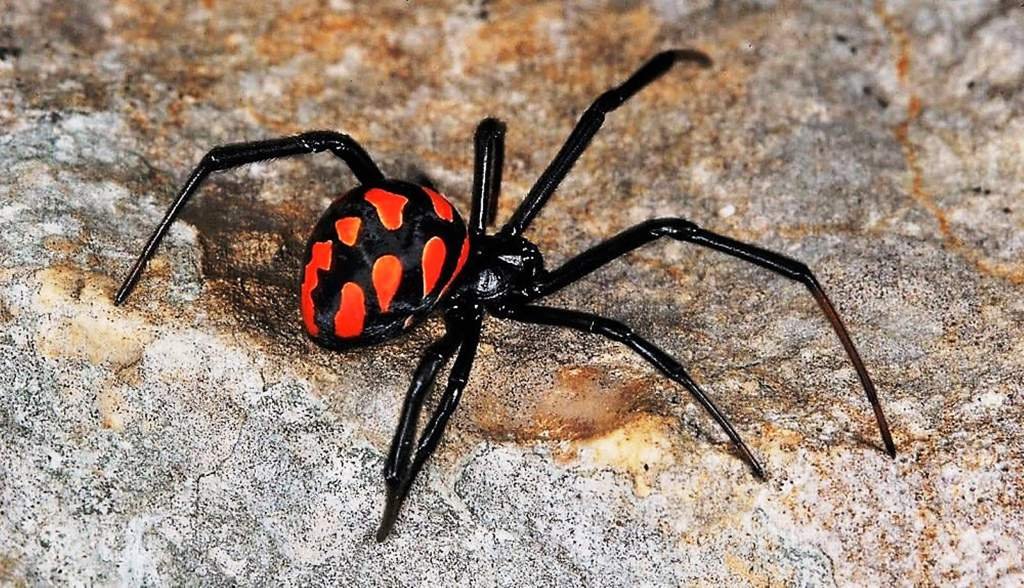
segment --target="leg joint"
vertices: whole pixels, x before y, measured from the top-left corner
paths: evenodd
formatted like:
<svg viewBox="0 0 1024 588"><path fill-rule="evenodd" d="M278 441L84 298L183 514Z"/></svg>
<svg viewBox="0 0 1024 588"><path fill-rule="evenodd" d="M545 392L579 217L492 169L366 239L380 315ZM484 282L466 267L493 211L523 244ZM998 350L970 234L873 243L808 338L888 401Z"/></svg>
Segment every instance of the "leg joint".
<svg viewBox="0 0 1024 588"><path fill-rule="evenodd" d="M297 136L298 141L311 152L321 152L328 149L333 149L337 147L341 141L339 141L339 134L331 131L324 131L309 131Z"/></svg>
<svg viewBox="0 0 1024 588"><path fill-rule="evenodd" d="M686 239L696 233L699 229L698 225L686 219L675 217L669 217L652 220L649 224L649 229L652 234L659 237L663 236L678 239Z"/></svg>
<svg viewBox="0 0 1024 588"><path fill-rule="evenodd" d="M598 97L592 104L590 110L601 114L602 116L616 109L624 103L627 97L622 94L617 88L605 92Z"/></svg>
<svg viewBox="0 0 1024 588"><path fill-rule="evenodd" d="M778 266L793 279L804 283L810 286L817 283L812 272L806 264L802 262L786 256L778 255Z"/></svg>
<svg viewBox="0 0 1024 588"><path fill-rule="evenodd" d="M200 166L206 166L215 169L219 169L223 167L226 162L227 151L223 146L219 146L212 149L203 157L200 163Z"/></svg>

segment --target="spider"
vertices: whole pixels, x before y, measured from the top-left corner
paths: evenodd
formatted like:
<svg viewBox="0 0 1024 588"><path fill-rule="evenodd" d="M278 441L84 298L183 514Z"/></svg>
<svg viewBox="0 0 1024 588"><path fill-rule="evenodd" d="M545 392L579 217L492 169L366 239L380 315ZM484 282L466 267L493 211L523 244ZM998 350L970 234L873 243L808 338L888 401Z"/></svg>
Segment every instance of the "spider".
<svg viewBox="0 0 1024 588"><path fill-rule="evenodd" d="M146 264L181 210L211 173L275 158L329 151L345 162L361 184L334 201L315 225L305 251L300 298L301 315L308 337L325 348L341 350L384 342L407 331L436 309L444 315L445 331L422 355L407 392L384 467L386 501L376 539L382 542L391 531L416 476L437 447L467 383L481 335L484 315L526 323L569 328L599 335L627 346L667 377L686 388L724 432L758 479L765 479L765 471L719 408L673 357L619 321L594 314L536 304L540 300L645 244L665 237L706 247L746 261L806 285L829 321L851 361L873 409L887 454L895 458L895 447L874 386L836 310L808 266L794 259L708 231L683 218L662 218L641 223L585 251L553 270L547 270L538 247L522 235L596 135L606 117L680 61L711 68L711 58L694 49L673 49L656 54L624 82L600 95L583 114L559 151L501 230L488 233L495 221L503 165L505 125L495 118L483 119L474 135L475 156L471 208L467 223L450 201L430 186L386 178L365 150L350 136L333 131L313 131L278 139L223 145L209 151L194 170L149 239L114 298L121 305L135 286ZM426 398L439 372L454 357L440 402L417 438L417 428Z"/></svg>

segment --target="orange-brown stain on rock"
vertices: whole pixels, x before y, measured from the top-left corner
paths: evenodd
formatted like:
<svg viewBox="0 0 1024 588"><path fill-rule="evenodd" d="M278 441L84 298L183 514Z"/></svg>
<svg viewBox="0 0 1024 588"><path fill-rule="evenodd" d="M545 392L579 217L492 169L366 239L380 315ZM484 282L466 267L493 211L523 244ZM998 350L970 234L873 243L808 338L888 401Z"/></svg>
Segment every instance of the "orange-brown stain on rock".
<svg viewBox="0 0 1024 588"><path fill-rule="evenodd" d="M640 377L617 375L606 366L563 367L555 373L553 386L527 392L527 396L482 386L476 387L470 401L474 410L467 412L474 422L478 433L487 438L509 440L524 444L542 442L551 446L554 459L562 464L580 463L585 467L610 468L630 477L636 495L642 497L651 493L661 471L677 462L676 446L681 434L678 421L655 395L659 381L657 376ZM509 406L509 396L514 396L515 406Z"/></svg>
<svg viewBox="0 0 1024 588"><path fill-rule="evenodd" d="M519 63L525 59L530 59L554 53L555 49L551 33L543 26L558 16L562 9L559 5L548 3L525 4L508 11L507 6L497 18L493 18L479 27L474 38L467 45L466 67L471 72L492 67L496 64Z"/></svg>
<svg viewBox="0 0 1024 588"><path fill-rule="evenodd" d="M908 188L908 195L936 220L939 232L945 246L970 262L983 274L1007 280L1015 284L1024 284L1024 264L1000 262L985 258L983 254L967 245L953 230L945 212L938 204L926 185L923 166L920 161L919 147L911 135L916 122L924 110L924 105L919 95L915 92L912 77L912 47L909 36L899 17L889 12L885 0L875 0L875 11L893 40L895 47L895 68L898 78L908 95L906 117L893 127L893 135L901 147L910 177Z"/></svg>
<svg viewBox="0 0 1024 588"><path fill-rule="evenodd" d="M780 584L780 580L787 577L777 566L771 566L770 570L762 569L769 564L761 562L752 563L747 555L739 556L728 552L723 555L723 561L727 569L737 576L744 579L745 585L760 588L767 588Z"/></svg>
<svg viewBox="0 0 1024 588"><path fill-rule="evenodd" d="M82 250L84 244L81 240L70 239L62 235L47 235L42 241L44 247L49 251L60 254L67 255L74 254Z"/></svg>
<svg viewBox="0 0 1024 588"><path fill-rule="evenodd" d="M0 554L0 584L20 588L28 585L25 577L19 570L19 558L4 554Z"/></svg>
<svg viewBox="0 0 1024 588"><path fill-rule="evenodd" d="M379 45L388 46L384 38L386 29L381 28L364 16L351 13L337 13L323 7L302 2L275 17L265 33L255 41L255 48L273 64L278 64L300 55L313 57L325 61L336 61L342 58L344 53L356 39L366 39L368 35L378 36Z"/></svg>
<svg viewBox="0 0 1024 588"><path fill-rule="evenodd" d="M570 441L592 438L606 434L653 410L658 405L652 394L654 387L651 378L633 378L625 381L611 377L606 368L582 366L562 368L555 374L555 385L523 400L522 411L505 410L500 399L508 392L497 391L498 397L486 403L492 409L473 416L478 426L486 436L526 442L537 440Z"/></svg>
<svg viewBox="0 0 1024 588"><path fill-rule="evenodd" d="M750 437L746 440L757 445L755 452L764 458L769 456L797 452L807 442L807 438L801 431L777 426L768 420L758 426L756 430L752 430L744 437ZM735 454L730 448L730 453Z"/></svg>

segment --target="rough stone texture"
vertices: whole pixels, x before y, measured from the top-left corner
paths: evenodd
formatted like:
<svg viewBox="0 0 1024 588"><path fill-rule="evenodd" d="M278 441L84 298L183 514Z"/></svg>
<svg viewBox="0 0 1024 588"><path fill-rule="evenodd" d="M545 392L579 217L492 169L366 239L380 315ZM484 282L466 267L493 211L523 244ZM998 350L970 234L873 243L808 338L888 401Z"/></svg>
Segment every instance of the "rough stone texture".
<svg viewBox="0 0 1024 588"><path fill-rule="evenodd" d="M1018 585L1023 581L1024 266L1024 9L1015 1L741 2L392 2L372 8L345 0L159 2L6 0L0 8L0 534L0 583L20 585L193 583L399 585L959 584ZM212 145L315 128L344 129L359 139L395 177L431 176L463 208L468 204L473 127L486 114L500 115L510 128L502 218L509 214L590 99L662 47L689 45L709 51L717 67L704 73L680 68L616 113L531 232L553 263L634 223L660 215L678 215L798 257L814 267L844 315L880 388L901 455L886 458L854 373L805 290L755 268L674 242L650 246L558 296L559 303L622 318L678 355L720 403L770 470L770 481L757 483L689 397L616 345L582 335L488 321L477 369L446 441L415 489L393 537L381 546L371 539L382 505L381 463L416 354L439 330L436 321L393 344L342 355L312 347L301 334L297 314L298 250L319 210L354 180L330 155L276 162L217 177L177 224L128 305L115 309L110 295L192 164Z"/></svg>

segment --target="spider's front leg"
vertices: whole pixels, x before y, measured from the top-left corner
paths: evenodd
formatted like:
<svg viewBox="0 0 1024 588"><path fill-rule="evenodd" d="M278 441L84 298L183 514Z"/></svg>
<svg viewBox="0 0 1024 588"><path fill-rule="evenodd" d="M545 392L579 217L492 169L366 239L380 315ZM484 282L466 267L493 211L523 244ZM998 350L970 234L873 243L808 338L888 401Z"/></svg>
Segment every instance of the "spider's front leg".
<svg viewBox="0 0 1024 588"><path fill-rule="evenodd" d="M516 236L522 234L541 210L586 149L603 124L606 116L620 107L639 92L666 73L675 63L686 62L705 68L711 67L712 61L705 53L691 49L674 49L660 52L650 59L625 81L601 94L582 115L561 148L500 232L503 236Z"/></svg>
<svg viewBox="0 0 1024 588"><path fill-rule="evenodd" d="M469 227L474 237L484 235L486 227L494 223L498 209L497 201L500 191L504 154L504 139L506 127L502 122L494 118L486 118L479 123L474 138L475 153L472 200Z"/></svg>
<svg viewBox="0 0 1024 588"><path fill-rule="evenodd" d="M378 542L383 541L392 529L402 505L418 473L437 447L449 420L456 409L468 379L478 346L483 316L481 307L475 306L468 309L455 309L449 313L450 318L446 321L446 334L426 350L416 370L407 394L385 466L384 474L387 491L385 507L376 536ZM457 349L457 354L448 378L447 385L438 405L413 450L419 416L426 398L442 366L454 355Z"/></svg>
<svg viewBox="0 0 1024 588"><path fill-rule="evenodd" d="M667 237L716 250L759 266L803 284L807 287L834 330L856 371L874 413L886 451L891 457L895 457L896 449L874 385L860 356L838 313L811 271L805 264L778 253L770 251L708 231L687 220L680 218L664 218L641 223L578 255L546 275L526 292L527 299L533 300L546 296L580 279L613 260L661 237Z"/></svg>

